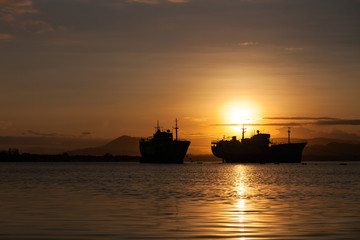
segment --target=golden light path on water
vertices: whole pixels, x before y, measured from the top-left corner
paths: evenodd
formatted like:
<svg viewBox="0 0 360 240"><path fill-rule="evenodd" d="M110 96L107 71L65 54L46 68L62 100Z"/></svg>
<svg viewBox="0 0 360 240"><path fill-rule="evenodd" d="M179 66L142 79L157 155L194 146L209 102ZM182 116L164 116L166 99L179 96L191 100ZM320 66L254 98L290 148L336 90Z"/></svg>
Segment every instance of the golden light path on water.
<svg viewBox="0 0 360 240"><path fill-rule="evenodd" d="M248 223L250 221L249 217L246 213L246 190L247 192L246 186L244 183L245 176L246 172L244 171L244 167L240 165L236 166L235 165L234 172L238 173L234 175L235 188L234 190L236 193L238 199L234 205L234 210L232 211L228 214L229 222L232 222L232 227L235 227L236 230L239 235L245 235L249 233L249 229L247 229ZM248 239L245 237L239 237L238 240L243 240Z"/></svg>
<svg viewBox="0 0 360 240"><path fill-rule="evenodd" d="M229 173L227 181L232 183L232 189L228 189L228 195L232 196L230 202L218 202L205 207L201 212L210 212L209 219L205 222L212 222L213 226L207 239L219 238L243 240L256 239L293 239L284 237L289 237L289 231L286 227L290 228L287 224L291 224L292 219L286 215L287 208L280 208L274 203L268 188L259 188L255 190L252 185L253 171L252 166L242 165L233 165ZM204 235L204 230L201 235Z"/></svg>

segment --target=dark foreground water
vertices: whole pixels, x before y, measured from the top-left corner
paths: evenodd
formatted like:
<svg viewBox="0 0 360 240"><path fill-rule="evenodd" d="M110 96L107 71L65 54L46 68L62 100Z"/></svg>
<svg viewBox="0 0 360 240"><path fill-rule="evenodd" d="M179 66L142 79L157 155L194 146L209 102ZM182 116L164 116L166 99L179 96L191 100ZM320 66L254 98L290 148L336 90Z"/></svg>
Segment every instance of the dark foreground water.
<svg viewBox="0 0 360 240"><path fill-rule="evenodd" d="M242 239L360 239L360 163L349 163L345 166L333 163L284 164L246 165L216 164L212 163L175 165L146 165L132 163L0 163L0 239Z"/></svg>

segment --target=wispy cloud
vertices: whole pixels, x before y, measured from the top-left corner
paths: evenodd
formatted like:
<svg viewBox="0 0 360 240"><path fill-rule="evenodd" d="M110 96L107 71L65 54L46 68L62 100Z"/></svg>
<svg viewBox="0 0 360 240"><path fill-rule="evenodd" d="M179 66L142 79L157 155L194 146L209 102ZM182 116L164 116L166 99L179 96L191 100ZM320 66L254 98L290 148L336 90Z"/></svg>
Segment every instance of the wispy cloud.
<svg viewBox="0 0 360 240"><path fill-rule="evenodd" d="M318 121L314 123L317 125L360 125L360 119L348 119L350 120L344 119L334 119L336 120L322 121Z"/></svg>
<svg viewBox="0 0 360 240"><path fill-rule="evenodd" d="M265 117L261 119L270 120L336 120L339 118L327 117Z"/></svg>
<svg viewBox="0 0 360 240"><path fill-rule="evenodd" d="M291 53L296 52L300 52L304 50L304 48L299 48L291 47L289 48L285 48L285 51Z"/></svg>
<svg viewBox="0 0 360 240"><path fill-rule="evenodd" d="M239 42L237 45L239 46L246 47L259 45L259 42L253 41L250 41L246 42Z"/></svg>
<svg viewBox="0 0 360 240"><path fill-rule="evenodd" d="M265 117L264 120L295 120L306 121L300 124L306 125L304 124L324 125L360 125L360 119L343 119L331 117ZM316 120L317 121L312 121L312 120Z"/></svg>
<svg viewBox="0 0 360 240"><path fill-rule="evenodd" d="M81 133L81 137L82 135L83 137L93 135L93 133L91 132L85 131Z"/></svg>
<svg viewBox="0 0 360 240"><path fill-rule="evenodd" d="M287 122L285 123L250 123L244 124L247 126L300 126L304 124L302 123ZM220 123L221 124L213 124L210 126L243 126L243 124L232 123L228 124L224 124Z"/></svg>
<svg viewBox="0 0 360 240"><path fill-rule="evenodd" d="M9 21L11 22L15 20L15 15L29 13L34 13L39 12L34 8L33 7L33 2L30 0L0 0L0 15L2 20L5 21Z"/></svg>
<svg viewBox="0 0 360 240"><path fill-rule="evenodd" d="M188 137L205 137L209 136L208 134L199 132L194 132L196 133L184 133L182 134Z"/></svg>
<svg viewBox="0 0 360 240"><path fill-rule="evenodd" d="M8 23L10 27L17 26L22 26L28 32L40 34L54 31L50 24L42 20L35 20L31 19L31 14L38 13L38 10L33 7L33 0L0 0L0 21ZM20 19L19 15L23 15ZM15 38L12 35L11 38Z"/></svg>
<svg viewBox="0 0 360 240"><path fill-rule="evenodd" d="M48 32L53 32L54 30L48 23L42 20L28 20L20 23L23 27L24 26L32 27L37 34L40 34Z"/></svg>
<svg viewBox="0 0 360 240"><path fill-rule="evenodd" d="M26 134L27 133L29 135L37 136L48 137L54 137L59 135L56 133L44 133L36 131L31 130L27 130Z"/></svg>
<svg viewBox="0 0 360 240"><path fill-rule="evenodd" d="M292 135L297 137L295 138L308 138L306 139L315 138L324 138L337 139L341 139L353 141L358 141L360 140L360 136L354 133L351 133L337 129L336 128L329 132L323 131L319 131L319 127L315 130L299 126L301 127L296 127L292 128ZM288 127L285 126L277 129L278 133L273 135L275 137L286 137L288 134Z"/></svg>
<svg viewBox="0 0 360 240"><path fill-rule="evenodd" d="M0 33L0 41L3 40L9 40L13 39L13 35L12 34Z"/></svg>
<svg viewBox="0 0 360 240"><path fill-rule="evenodd" d="M185 3L191 1L189 0L127 0L127 2L131 2L147 4L158 4L167 2L174 3Z"/></svg>
<svg viewBox="0 0 360 240"><path fill-rule="evenodd" d="M203 118L189 117L185 117L182 119L194 122L198 122L199 123L208 121L208 118Z"/></svg>
<svg viewBox="0 0 360 240"><path fill-rule="evenodd" d="M157 0L129 0L126 2L134 2L138 3L151 4L157 4L160 2Z"/></svg>
<svg viewBox="0 0 360 240"><path fill-rule="evenodd" d="M177 3L185 3L191 1L189 0L168 0L168 2Z"/></svg>
<svg viewBox="0 0 360 240"><path fill-rule="evenodd" d="M293 126L314 125L326 126L341 125L351 125L356 126L360 125L360 119L341 119L329 117L273 117L274 118L270 117L262 119L266 120L302 120L298 122L279 122L257 123L250 123L244 125L248 126ZM225 124L222 123L218 124L213 124L210 126L242 126L243 124L239 124L235 123Z"/></svg>
<svg viewBox="0 0 360 240"><path fill-rule="evenodd" d="M15 18L12 14L3 14L0 18L2 21L8 22L12 22L16 19Z"/></svg>
<svg viewBox="0 0 360 240"><path fill-rule="evenodd" d="M9 128L13 125L12 122L6 121L0 121L0 128L1 130L5 130Z"/></svg>

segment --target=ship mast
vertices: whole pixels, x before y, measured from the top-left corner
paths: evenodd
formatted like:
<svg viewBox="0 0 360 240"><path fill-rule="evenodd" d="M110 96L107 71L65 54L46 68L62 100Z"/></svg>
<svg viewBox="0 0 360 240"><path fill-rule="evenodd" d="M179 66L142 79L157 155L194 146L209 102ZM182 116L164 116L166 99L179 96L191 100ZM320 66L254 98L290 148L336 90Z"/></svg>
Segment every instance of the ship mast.
<svg viewBox="0 0 360 240"><path fill-rule="evenodd" d="M178 128L179 130L177 123L177 117L176 119L176 124L175 128L176 132L176 142L178 139Z"/></svg>
<svg viewBox="0 0 360 240"><path fill-rule="evenodd" d="M244 140L245 128L243 123L242 132L242 140Z"/></svg>
<svg viewBox="0 0 360 240"><path fill-rule="evenodd" d="M157 122L156 131L159 131L160 130L159 121L158 119Z"/></svg>

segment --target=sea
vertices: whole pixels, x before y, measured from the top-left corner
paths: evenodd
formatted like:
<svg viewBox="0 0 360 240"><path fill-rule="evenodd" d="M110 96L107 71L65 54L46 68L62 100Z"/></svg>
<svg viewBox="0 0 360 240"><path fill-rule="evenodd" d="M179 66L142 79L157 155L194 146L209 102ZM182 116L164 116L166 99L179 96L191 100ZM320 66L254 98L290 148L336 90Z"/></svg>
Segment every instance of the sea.
<svg viewBox="0 0 360 240"><path fill-rule="evenodd" d="M309 162L305 164L228 164L200 162L174 165L128 163L77 163L0 163L0 239L158 239L232 239L236 240L259 239L360 239L360 162L348 162L344 164L337 162Z"/></svg>

